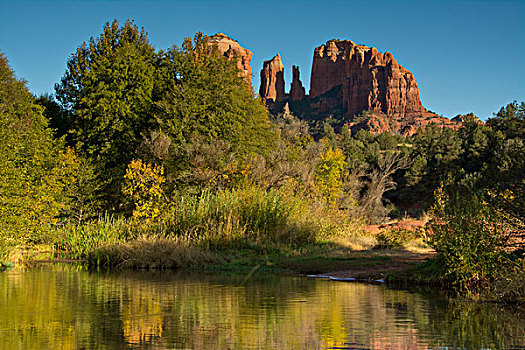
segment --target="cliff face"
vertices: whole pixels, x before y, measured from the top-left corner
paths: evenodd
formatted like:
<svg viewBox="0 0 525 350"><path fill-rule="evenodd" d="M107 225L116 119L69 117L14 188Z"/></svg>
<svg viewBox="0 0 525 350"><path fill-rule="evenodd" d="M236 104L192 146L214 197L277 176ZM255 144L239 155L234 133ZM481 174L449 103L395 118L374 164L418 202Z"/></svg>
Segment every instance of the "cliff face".
<svg viewBox="0 0 525 350"><path fill-rule="evenodd" d="M250 63L253 55L251 51L242 47L238 42L230 38L222 33L218 33L208 38L208 46L216 45L219 53L223 55L229 59L231 59L237 56L237 66L241 72L241 75L245 77L246 81L251 85L252 81L252 71Z"/></svg>
<svg viewBox="0 0 525 350"><path fill-rule="evenodd" d="M349 40L330 40L325 44L318 47L314 50L311 83L310 98L317 98L337 87L341 88L342 107L345 115L352 116L357 115L364 111L371 111L377 113L382 113L388 116L397 116L412 117L428 114L420 102L418 87L413 74L398 64L391 53L387 52L383 55L374 48L356 44Z"/></svg>
<svg viewBox="0 0 525 350"><path fill-rule="evenodd" d="M266 100L268 106L272 104L272 103L284 101L285 97L284 68L279 54L270 60L264 61L263 67L261 71L261 83L259 93L262 98Z"/></svg>
<svg viewBox="0 0 525 350"><path fill-rule="evenodd" d="M265 61L261 74L260 96L265 100L270 111L277 113L287 104L298 117L319 119L330 116L334 117L340 121L340 125L346 124L354 132L360 129L364 129L377 133L385 131L410 135L432 123L441 127L458 128L461 124L427 111L420 101L419 90L413 74L399 64L389 52L383 54L373 47L358 45L349 40L331 40L314 49L310 86L310 94L306 95L300 79L299 67L293 66L293 78L290 93L286 94L284 90L283 65L279 54L270 61Z"/></svg>

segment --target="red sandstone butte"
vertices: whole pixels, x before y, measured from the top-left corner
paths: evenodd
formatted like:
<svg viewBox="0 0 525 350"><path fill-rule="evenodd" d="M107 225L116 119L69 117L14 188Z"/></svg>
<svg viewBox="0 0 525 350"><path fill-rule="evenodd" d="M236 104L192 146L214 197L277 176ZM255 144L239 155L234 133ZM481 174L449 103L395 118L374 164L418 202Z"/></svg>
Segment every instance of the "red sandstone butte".
<svg viewBox="0 0 525 350"><path fill-rule="evenodd" d="M292 67L293 80L292 81L290 93L290 97L292 101L300 101L304 99L305 97L305 88L304 88L300 79L300 74L299 67L294 65Z"/></svg>
<svg viewBox="0 0 525 350"><path fill-rule="evenodd" d="M270 60L264 61L263 67L261 71L261 81L259 93L262 98L268 103L282 102L285 98L284 83L284 67L282 63L280 55L278 54Z"/></svg>
<svg viewBox="0 0 525 350"><path fill-rule="evenodd" d="M391 53L387 52L383 55L374 48L356 44L349 40L331 40L316 48L314 52L311 80L310 98L320 97L336 87L340 87L342 92L342 104L344 113L349 116L357 115L364 111L370 111L390 116L408 117L413 116L424 116L429 114L422 105L419 96L419 91L414 77L412 73L398 64Z"/></svg>
<svg viewBox="0 0 525 350"><path fill-rule="evenodd" d="M240 70L242 75L251 86L252 71L250 63L253 55L251 51L242 47L238 42L230 38L226 35L222 33L218 33L208 38L208 45L217 45L218 52L229 59L231 59L237 55L237 66Z"/></svg>
<svg viewBox="0 0 525 350"><path fill-rule="evenodd" d="M428 125L433 124L437 127L442 129L445 128L459 129L462 124L451 120L447 118L438 116L427 112L426 117L390 117L381 113L369 114L365 117L353 122L348 123L347 125L351 130L354 133L361 129L369 131L375 134L379 134L383 132L387 132L400 134L404 136L410 136L421 130L425 129Z"/></svg>

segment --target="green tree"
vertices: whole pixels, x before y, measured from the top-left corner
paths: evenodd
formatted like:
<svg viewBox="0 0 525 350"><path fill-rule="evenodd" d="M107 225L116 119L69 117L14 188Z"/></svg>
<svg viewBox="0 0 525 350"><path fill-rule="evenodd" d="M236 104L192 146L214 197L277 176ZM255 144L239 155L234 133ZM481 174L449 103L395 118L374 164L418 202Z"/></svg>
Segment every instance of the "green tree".
<svg viewBox="0 0 525 350"><path fill-rule="evenodd" d="M391 150L396 149L398 144L398 140L396 138L392 133L388 132L383 132L375 137L375 141L379 144L380 148L382 151L387 150Z"/></svg>
<svg viewBox="0 0 525 350"><path fill-rule="evenodd" d="M514 199L511 201L503 201L507 211L522 221L525 216L525 102L519 103L515 101L501 108L494 118L489 119L487 123L492 130L488 148L490 150L483 173L483 185L487 187L494 187L500 192L512 192Z"/></svg>
<svg viewBox="0 0 525 350"><path fill-rule="evenodd" d="M25 82L16 78L5 57L0 54L0 240L4 248L18 244L28 244L46 241L46 234L50 233L51 225L56 223L61 213L67 211L78 165L76 156L72 150L64 148L63 142L52 139L52 132L47 126L47 122L42 113L44 109L37 105L34 98L29 92Z"/></svg>
<svg viewBox="0 0 525 350"><path fill-rule="evenodd" d="M55 85L56 97L68 114L71 138L79 150L88 157L107 182L106 191L116 194L127 164L133 159L136 149L142 140L142 134L151 129L155 123L152 112L156 61L156 55L146 33L129 20L121 27L116 20L111 23L106 23L101 35L80 46L67 62L67 69L60 83Z"/></svg>
<svg viewBox="0 0 525 350"><path fill-rule="evenodd" d="M36 98L35 102L40 106L44 107L43 116L48 120L49 126L54 132L54 137L59 138L64 136L69 139L68 131L71 129L70 123L70 119L66 110L63 109L57 102L51 94L43 94ZM72 146L75 145L71 142L67 143Z"/></svg>
<svg viewBox="0 0 525 350"><path fill-rule="evenodd" d="M186 38L181 49L174 47L160 54L159 79L166 82L161 101L157 103L157 114L162 130L168 134L175 145L182 145L197 137L203 136L208 141L219 139L229 142L233 150L239 153L261 152L270 148L276 139L268 120L268 112L255 95L246 81L239 75L239 71L234 61L219 55L217 49L209 47L207 37L198 32L193 39Z"/></svg>
<svg viewBox="0 0 525 350"><path fill-rule="evenodd" d="M439 186L440 182L445 181L459 170L457 162L460 156L463 152L462 141L458 134L455 130L448 128L441 129L434 124L430 124L425 130L420 132L412 137L412 142L413 146L410 151L410 158L415 160L407 171L405 176L405 180L408 185L412 186L409 190L412 199L427 200L431 198L435 189Z"/></svg>
<svg viewBox="0 0 525 350"><path fill-rule="evenodd" d="M525 135L525 102L518 103L517 100L501 108L496 114L494 118L489 119L487 123L495 132L500 131L504 134L507 139L511 138L522 137Z"/></svg>
<svg viewBox="0 0 525 350"><path fill-rule="evenodd" d="M339 147L343 150L347 160L349 169L353 171L367 165L366 164L365 144L362 141L352 137L348 127L344 126L342 130L341 139L339 143Z"/></svg>

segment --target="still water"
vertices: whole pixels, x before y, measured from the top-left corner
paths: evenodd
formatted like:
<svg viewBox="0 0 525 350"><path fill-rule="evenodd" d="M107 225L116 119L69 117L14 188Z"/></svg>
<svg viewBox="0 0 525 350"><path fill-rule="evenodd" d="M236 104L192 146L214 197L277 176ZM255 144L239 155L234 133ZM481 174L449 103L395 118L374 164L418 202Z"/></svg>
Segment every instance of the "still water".
<svg viewBox="0 0 525 350"><path fill-rule="evenodd" d="M123 349L132 348L155 349L431 349L525 349L525 315L518 309L505 309L497 305L448 300L443 295L392 290L382 285L372 285L297 277L258 275L247 278L236 275L209 275L167 272L90 272L76 265L57 265L0 273L0 349Z"/></svg>

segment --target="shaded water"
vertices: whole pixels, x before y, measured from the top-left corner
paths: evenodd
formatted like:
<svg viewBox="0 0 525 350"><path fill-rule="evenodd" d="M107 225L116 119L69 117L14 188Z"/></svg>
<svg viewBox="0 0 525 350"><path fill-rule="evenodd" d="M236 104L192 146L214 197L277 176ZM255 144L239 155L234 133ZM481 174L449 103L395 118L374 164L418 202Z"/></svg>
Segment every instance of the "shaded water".
<svg viewBox="0 0 525 350"><path fill-rule="evenodd" d="M169 272L89 272L76 265L59 265L0 273L0 349L118 349L135 348L158 349L423 349L434 348L495 349L508 348L525 350L525 316L522 311L504 309L499 305L452 301L444 297L389 289L382 286L295 277L260 275L245 279L241 276L188 274Z"/></svg>

